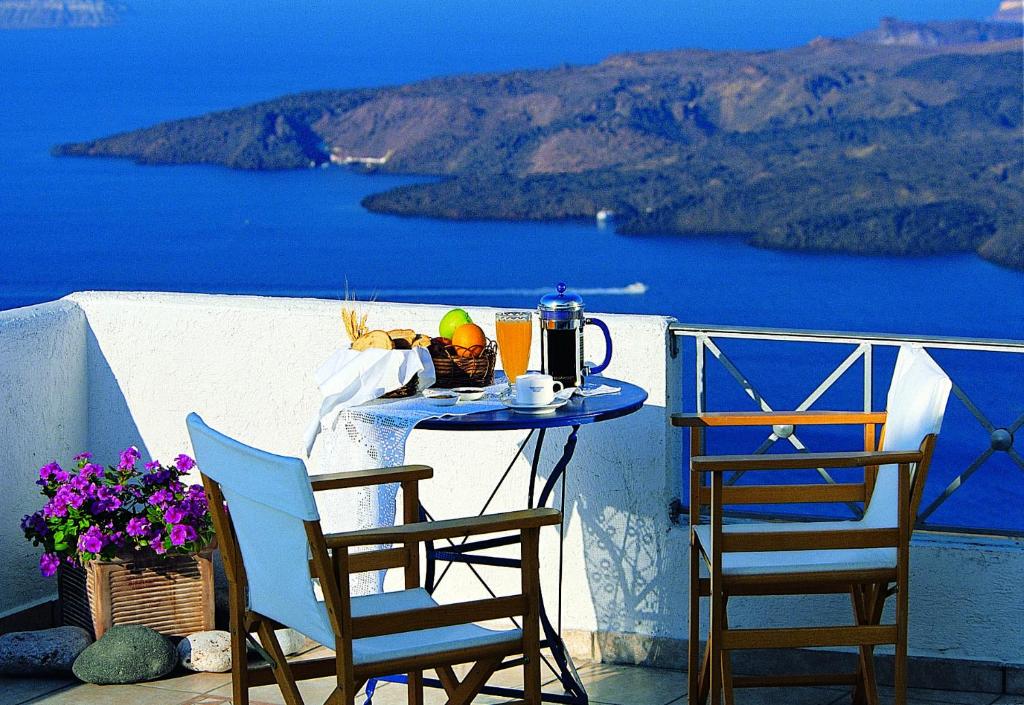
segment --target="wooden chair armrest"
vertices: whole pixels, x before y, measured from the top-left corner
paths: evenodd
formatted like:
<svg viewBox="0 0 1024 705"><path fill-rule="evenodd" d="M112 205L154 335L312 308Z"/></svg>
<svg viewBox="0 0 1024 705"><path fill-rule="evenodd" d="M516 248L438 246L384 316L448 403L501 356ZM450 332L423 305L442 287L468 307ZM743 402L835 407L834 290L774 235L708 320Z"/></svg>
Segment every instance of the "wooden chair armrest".
<svg viewBox="0 0 1024 705"><path fill-rule="evenodd" d="M821 467L841 468L846 467L858 467L893 464L917 463L923 460L922 451L866 451L823 453L774 454L696 456L691 459L691 472L715 472L760 470L811 469Z"/></svg>
<svg viewBox="0 0 1024 705"><path fill-rule="evenodd" d="M423 465L407 465L395 467L314 475L310 477L310 483L314 491L330 490L402 482L412 480L423 480L432 478L433 471L431 467Z"/></svg>
<svg viewBox="0 0 1024 705"><path fill-rule="evenodd" d="M840 411L809 410L803 411L757 412L718 412L690 413L676 413L672 415L672 425L678 427L701 428L716 427L790 425L847 425L880 424L886 421L886 412Z"/></svg>
<svg viewBox="0 0 1024 705"><path fill-rule="evenodd" d="M534 509L439 521L410 523L398 526L377 528L331 534L324 536L326 544L329 549L366 545L400 543L410 543L534 528L561 523L561 516L558 510L551 508Z"/></svg>
<svg viewBox="0 0 1024 705"><path fill-rule="evenodd" d="M427 629L459 625L475 622L523 616L529 613L530 607L526 596L521 594L504 597L498 597L410 610L357 617L352 618L352 638L357 639Z"/></svg>

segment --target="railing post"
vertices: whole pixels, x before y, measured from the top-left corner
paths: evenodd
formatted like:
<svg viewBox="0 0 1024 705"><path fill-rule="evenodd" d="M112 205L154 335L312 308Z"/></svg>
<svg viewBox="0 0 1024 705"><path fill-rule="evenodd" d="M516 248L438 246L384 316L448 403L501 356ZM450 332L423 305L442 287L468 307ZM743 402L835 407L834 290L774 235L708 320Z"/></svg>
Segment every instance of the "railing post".
<svg viewBox="0 0 1024 705"><path fill-rule="evenodd" d="M706 406L706 383L705 360L705 336L697 334L694 338L695 342L695 366L696 376L695 413L704 413Z"/></svg>
<svg viewBox="0 0 1024 705"><path fill-rule="evenodd" d="M866 342L863 356L864 366L863 410L866 412L872 411L873 397L873 343Z"/></svg>

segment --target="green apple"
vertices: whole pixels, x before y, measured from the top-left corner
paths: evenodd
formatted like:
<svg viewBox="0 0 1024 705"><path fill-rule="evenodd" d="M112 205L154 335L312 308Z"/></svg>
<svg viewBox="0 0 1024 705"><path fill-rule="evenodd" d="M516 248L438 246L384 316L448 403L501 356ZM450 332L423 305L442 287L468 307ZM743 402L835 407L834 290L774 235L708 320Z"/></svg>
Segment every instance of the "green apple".
<svg viewBox="0 0 1024 705"><path fill-rule="evenodd" d="M468 313L464 310L460 308L456 308L447 312L440 321L439 330L440 337L451 339L455 330L461 325L472 322Z"/></svg>

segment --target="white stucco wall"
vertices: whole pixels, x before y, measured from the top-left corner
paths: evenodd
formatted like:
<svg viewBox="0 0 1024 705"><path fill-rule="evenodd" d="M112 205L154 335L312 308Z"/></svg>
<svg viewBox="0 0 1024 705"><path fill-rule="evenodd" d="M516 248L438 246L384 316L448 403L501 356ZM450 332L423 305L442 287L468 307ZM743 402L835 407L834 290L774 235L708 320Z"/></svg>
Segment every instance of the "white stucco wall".
<svg viewBox="0 0 1024 705"><path fill-rule="evenodd" d="M21 487L17 508L5 493L0 547L23 558L0 566L0 610L24 606L49 592L35 571L35 555L17 530L17 519L30 508L34 469L51 457L66 457L86 447L104 459L136 442L145 456L166 459L190 450L183 418L192 409L224 432L273 452L300 455L304 431L320 402L311 374L344 338L337 301L156 294L81 293L55 304L0 315L0 391L8 408L18 400L28 412L0 416L0 459L7 485ZM667 414L679 405L678 361L667 364L667 318L598 314L610 325L616 344L615 359L606 374L639 384L651 394L646 408L631 417L583 428L567 486L564 626L569 629L686 639L686 530L669 524L667 505L678 494L681 432L668 427ZM917 536L913 549L911 652L922 655L1024 663L1024 606L1019 585L1024 585L1024 547L1013 541L981 541L945 536ZM434 465L436 477L422 488L424 505L438 518L477 512L525 433L446 433L418 431L409 439L407 461ZM736 601L730 612L735 624L810 622L823 613L848 619L848 598L820 598ZM447 307L376 303L363 305L375 328L408 327L431 333ZM528 464L525 456L518 461L490 509L520 508L525 496ZM440 597L468 599L483 593L466 567L456 567L440 589ZM551 593L557 574L557 538L553 531L544 540L545 583ZM568 430L549 431L543 467L553 466ZM493 310L470 308L471 315L493 336ZM601 358L600 335L588 335L588 357Z"/></svg>
<svg viewBox="0 0 1024 705"><path fill-rule="evenodd" d="M20 529L20 518L40 508L42 502L35 482L38 468L52 460L64 463L85 447L87 414L87 377L85 363L86 324L84 315L74 303L62 301L0 313L0 516L0 616L21 610L54 596L55 582L40 577L38 567L39 551L26 541Z"/></svg>

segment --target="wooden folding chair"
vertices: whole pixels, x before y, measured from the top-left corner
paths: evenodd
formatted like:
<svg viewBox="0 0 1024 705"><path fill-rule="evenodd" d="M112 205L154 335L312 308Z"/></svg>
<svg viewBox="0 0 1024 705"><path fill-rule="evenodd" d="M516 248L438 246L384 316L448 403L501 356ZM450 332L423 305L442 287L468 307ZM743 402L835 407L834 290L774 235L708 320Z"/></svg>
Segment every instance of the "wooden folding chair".
<svg viewBox="0 0 1024 705"><path fill-rule="evenodd" d="M877 704L873 651L880 644L895 644L895 702L899 705L906 703L909 545L916 513L951 386L950 380L922 348L901 347L887 399L887 412L798 412L674 414L673 425L690 428L690 513L689 704L733 702L733 688L841 684L853 686L853 704ZM721 427L851 424L864 425L863 452L704 456L706 428ZM737 628L729 623L727 609L730 596L849 593L853 607L854 625L775 628ZM859 651L857 671L848 673L755 676L732 676L730 653L738 649L856 646ZM844 521L724 524L723 508L728 505L808 503L863 502L866 508L862 520ZM865 467L863 483L726 486L725 474L735 472L825 468ZM703 657L699 650L699 598L710 597L710 629ZM895 624L881 624L884 602L896 595ZM880 449L876 449L876 425L883 424ZM710 507L710 523L701 522L704 507ZM701 562L709 576L701 577Z"/></svg>
<svg viewBox="0 0 1024 705"><path fill-rule="evenodd" d="M446 691L449 705L469 705L495 670L509 657L522 657L524 672L524 705L540 704L539 610L540 604L538 553L540 528L561 521L556 509L539 509L419 524L418 481L433 476L429 466L410 466L309 477L302 460L274 455L246 446L212 429L193 413L186 420L209 502L230 588L233 705L248 705L248 687L277 682L288 705L303 705L296 680L335 675L337 683L326 705L353 705L356 693L369 678L407 673L410 704L423 705L423 669L435 669ZM516 530L521 534L522 568L521 594L440 606L419 584L419 547L422 542ZM324 535L313 492L386 483L402 483L404 525ZM336 651L333 658L288 663L273 632L283 624ZM403 568L406 590L351 598L349 575L390 568ZM491 630L472 622L521 617L521 629ZM249 668L247 661L247 642L263 654L271 668ZM452 666L465 663L474 664L460 682ZM352 553L355 547L393 545L395 547ZM324 599L317 599L313 581L317 581ZM253 631L259 634L262 647L252 639Z"/></svg>

